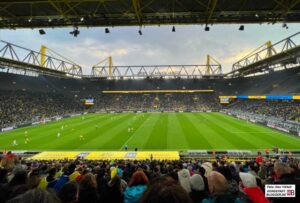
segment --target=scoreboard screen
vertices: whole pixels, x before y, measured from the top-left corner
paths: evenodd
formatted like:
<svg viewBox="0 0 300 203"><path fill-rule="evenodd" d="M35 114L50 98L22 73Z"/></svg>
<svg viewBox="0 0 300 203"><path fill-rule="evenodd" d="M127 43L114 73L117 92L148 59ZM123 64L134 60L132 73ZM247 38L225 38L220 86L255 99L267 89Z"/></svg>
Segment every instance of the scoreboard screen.
<svg viewBox="0 0 300 203"><path fill-rule="evenodd" d="M223 104L229 104L229 98L220 98L220 103Z"/></svg>
<svg viewBox="0 0 300 203"><path fill-rule="evenodd" d="M94 99L92 98L87 98L89 99L85 99L85 105L91 106L89 105L94 105Z"/></svg>

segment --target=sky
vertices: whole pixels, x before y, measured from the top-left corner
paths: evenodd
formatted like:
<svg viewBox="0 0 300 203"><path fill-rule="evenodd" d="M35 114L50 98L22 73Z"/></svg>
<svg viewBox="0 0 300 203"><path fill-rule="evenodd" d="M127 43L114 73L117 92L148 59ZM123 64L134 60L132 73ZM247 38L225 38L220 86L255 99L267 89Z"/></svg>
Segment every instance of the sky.
<svg viewBox="0 0 300 203"><path fill-rule="evenodd" d="M80 32L77 38L69 34L72 28L64 28L44 29L47 35L40 35L37 29L0 30L0 39L6 41L37 51L39 51L41 45L44 45L59 53L83 67L84 74L91 74L91 67L109 56L112 56L114 65L159 65L206 64L206 55L209 54L222 64L223 73L230 72L233 63L237 61L270 39L274 43L291 35L300 31L300 24L288 24L289 29L283 28L281 24L267 25L269 24L257 25L245 25L245 31L238 31L239 25L235 24L226 24L224 25L212 25L209 32L205 32L203 26L197 25L186 25L176 26L176 32L171 32L173 26L148 26L142 28L143 36L138 35L139 27L118 27L110 28L110 33L105 35L104 28L79 28ZM0 49L4 46L0 44Z"/></svg>

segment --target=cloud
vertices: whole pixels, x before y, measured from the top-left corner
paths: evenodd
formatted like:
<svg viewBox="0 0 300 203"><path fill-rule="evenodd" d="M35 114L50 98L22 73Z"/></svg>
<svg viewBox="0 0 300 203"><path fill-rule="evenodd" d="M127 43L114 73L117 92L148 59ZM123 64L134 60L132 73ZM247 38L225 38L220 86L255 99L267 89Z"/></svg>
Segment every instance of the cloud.
<svg viewBox="0 0 300 203"><path fill-rule="evenodd" d="M232 64L240 60L246 56L254 50L250 48L243 50L236 53L230 53L229 55L222 59L222 62L225 64Z"/></svg>
<svg viewBox="0 0 300 203"><path fill-rule="evenodd" d="M116 56L124 56L128 55L128 50L124 48L118 48L112 52L111 55Z"/></svg>
<svg viewBox="0 0 300 203"><path fill-rule="evenodd" d="M228 72L231 68L232 64L246 55L257 47L269 40L276 42L298 31L296 26L291 25L288 30L282 29L280 25L272 26L247 25L244 32L239 32L236 25L213 25L210 32L204 32L202 27L196 26L176 26L176 32L172 34L171 30L172 26L160 26L162 27L150 26L143 29L143 35L139 36L137 32L138 28L134 27L118 27L112 28L110 34L105 34L102 28L85 29L80 28L81 34L76 38L68 34L71 28L51 29L46 29L47 35L39 35L37 30L18 30L14 31L6 30L0 30L0 35L1 39L38 51L41 44L44 44L57 52L79 64L83 67L85 74L90 74L92 66L105 59L109 56L113 56L113 65L143 65L194 64L206 64L206 54L211 55L223 65L223 72Z"/></svg>

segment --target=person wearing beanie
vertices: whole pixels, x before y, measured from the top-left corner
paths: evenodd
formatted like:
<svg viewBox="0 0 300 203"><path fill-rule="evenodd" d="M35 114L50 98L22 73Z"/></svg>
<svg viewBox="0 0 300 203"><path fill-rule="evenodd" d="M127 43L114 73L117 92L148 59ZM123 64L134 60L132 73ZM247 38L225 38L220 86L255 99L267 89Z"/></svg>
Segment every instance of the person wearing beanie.
<svg viewBox="0 0 300 203"><path fill-rule="evenodd" d="M205 184L203 178L198 174L194 174L194 175L190 177L191 190L190 194L189 192L190 197L194 203L198 203L202 201L204 199L208 197L208 193L205 190Z"/></svg>
<svg viewBox="0 0 300 203"><path fill-rule="evenodd" d="M257 186L256 177L253 175L249 173L240 172L239 174L241 181L242 184L241 185L242 189L247 195L253 203L269 203L269 201L265 196L263 192L260 187Z"/></svg>

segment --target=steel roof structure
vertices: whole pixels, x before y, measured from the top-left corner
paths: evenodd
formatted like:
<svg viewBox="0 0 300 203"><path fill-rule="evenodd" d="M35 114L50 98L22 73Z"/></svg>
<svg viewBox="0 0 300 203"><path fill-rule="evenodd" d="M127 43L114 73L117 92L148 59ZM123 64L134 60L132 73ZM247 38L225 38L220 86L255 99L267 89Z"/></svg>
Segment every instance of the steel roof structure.
<svg viewBox="0 0 300 203"><path fill-rule="evenodd" d="M250 54L250 55L246 56L232 65L232 71L224 75L226 76L235 77L240 77L262 72L266 72L273 69L279 68L298 67L300 64L300 32L298 32L272 45L271 44L267 47Z"/></svg>
<svg viewBox="0 0 300 203"><path fill-rule="evenodd" d="M45 53L39 52L10 43L2 40L0 40L0 72L8 72L6 73L17 71L21 71L24 75L27 72L34 72L42 74L63 77L69 77L78 78L82 76L82 67L64 58L62 59L56 58L52 56L46 55Z"/></svg>
<svg viewBox="0 0 300 203"><path fill-rule="evenodd" d="M288 22L300 22L300 0L216 0L186 0L182 1L178 0L4 0L0 2L0 28L12 28L10 29L23 28L52 27L75 26L135 26L152 25L175 24L205 24L207 25L219 23L265 23Z"/></svg>

